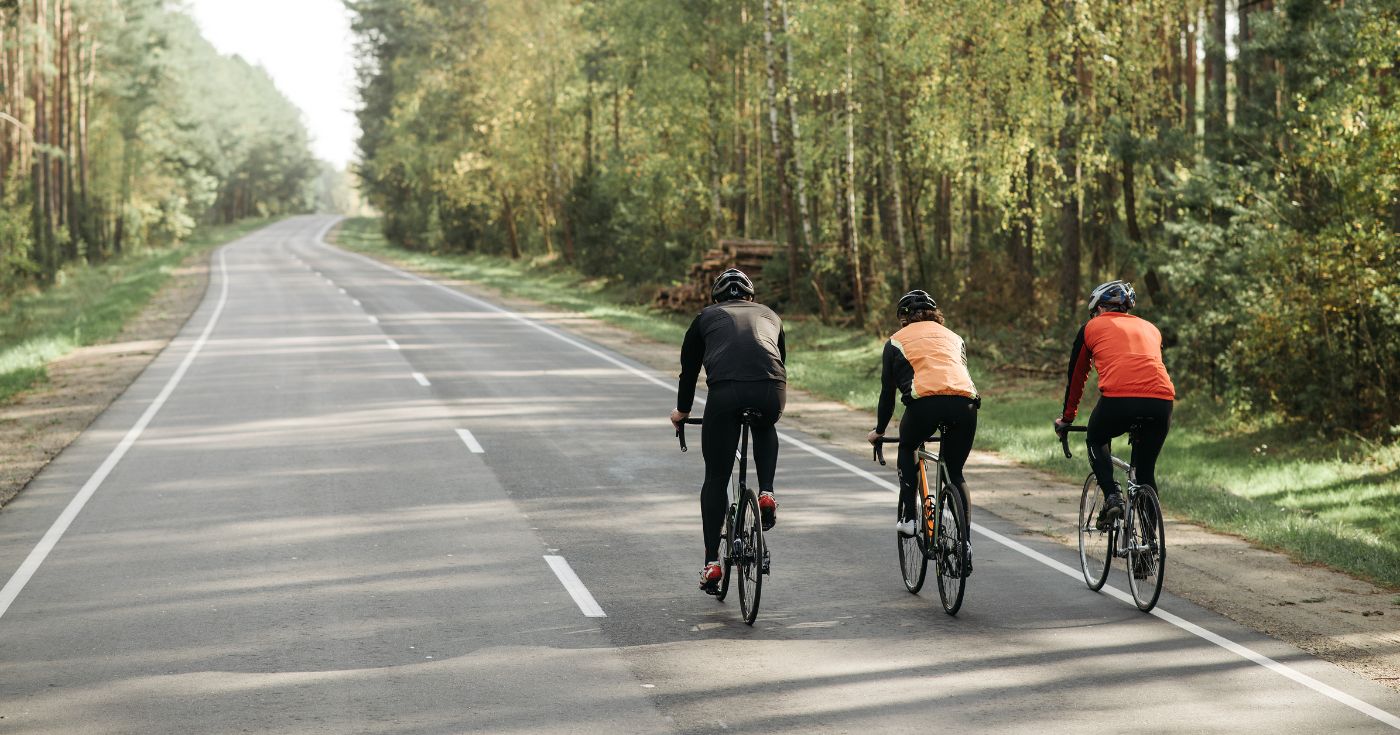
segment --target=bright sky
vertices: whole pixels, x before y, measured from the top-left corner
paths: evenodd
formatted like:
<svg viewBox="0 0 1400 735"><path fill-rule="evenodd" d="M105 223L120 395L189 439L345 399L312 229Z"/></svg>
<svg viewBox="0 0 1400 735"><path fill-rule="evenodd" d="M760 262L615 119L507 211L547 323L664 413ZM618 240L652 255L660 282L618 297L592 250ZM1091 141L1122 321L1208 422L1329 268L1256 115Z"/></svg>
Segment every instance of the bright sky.
<svg viewBox="0 0 1400 735"><path fill-rule="evenodd" d="M305 121L312 136L314 154L342 169L354 157L358 128L352 113L356 105L352 37L349 25L349 14L340 0L189 0L189 6L203 33L220 52L237 55L266 68L280 90L303 111Z"/></svg>

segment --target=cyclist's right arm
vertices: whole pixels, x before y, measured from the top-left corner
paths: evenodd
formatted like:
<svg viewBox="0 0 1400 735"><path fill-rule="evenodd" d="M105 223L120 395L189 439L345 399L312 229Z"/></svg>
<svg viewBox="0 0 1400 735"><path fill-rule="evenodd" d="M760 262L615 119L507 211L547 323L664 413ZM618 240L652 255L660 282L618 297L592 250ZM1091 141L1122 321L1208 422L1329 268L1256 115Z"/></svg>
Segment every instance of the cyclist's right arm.
<svg viewBox="0 0 1400 735"><path fill-rule="evenodd" d="M1082 326L1077 335L1071 351L1064 402L1060 421L1066 424L1072 423L1076 417L1079 403L1082 397L1087 380L1090 363L1090 352L1085 343L1085 333L1086 325Z"/></svg>
<svg viewBox="0 0 1400 735"><path fill-rule="evenodd" d="M893 416L895 401L896 384L895 379L895 359L899 356L899 352L892 342L887 341L882 356L882 367L881 388L877 411L877 424L873 431L877 434L883 434Z"/></svg>
<svg viewBox="0 0 1400 735"><path fill-rule="evenodd" d="M681 366L676 407L678 411L688 414L693 406L695 388L703 362L705 351L704 335L700 326L701 316L696 316L684 337L680 358Z"/></svg>

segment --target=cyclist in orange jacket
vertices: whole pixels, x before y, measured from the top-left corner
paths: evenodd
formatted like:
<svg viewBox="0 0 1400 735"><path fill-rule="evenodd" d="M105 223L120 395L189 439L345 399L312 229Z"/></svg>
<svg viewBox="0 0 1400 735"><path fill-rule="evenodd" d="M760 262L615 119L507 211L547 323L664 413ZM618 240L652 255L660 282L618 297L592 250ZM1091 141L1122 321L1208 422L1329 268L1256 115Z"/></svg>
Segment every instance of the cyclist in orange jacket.
<svg viewBox="0 0 1400 735"><path fill-rule="evenodd" d="M1055 431L1061 435L1075 419L1091 363L1098 372L1100 397L1088 421L1086 440L1091 467L1106 500L1097 522L1102 529L1122 515L1124 504L1113 474L1110 440L1138 426L1130 460L1141 483L1156 488L1155 465L1168 433L1176 391L1162 360L1160 331L1151 323L1128 313L1136 304L1135 292L1131 284L1117 279L1097 286L1089 296L1090 319L1081 327L1072 348L1062 414L1055 422Z"/></svg>

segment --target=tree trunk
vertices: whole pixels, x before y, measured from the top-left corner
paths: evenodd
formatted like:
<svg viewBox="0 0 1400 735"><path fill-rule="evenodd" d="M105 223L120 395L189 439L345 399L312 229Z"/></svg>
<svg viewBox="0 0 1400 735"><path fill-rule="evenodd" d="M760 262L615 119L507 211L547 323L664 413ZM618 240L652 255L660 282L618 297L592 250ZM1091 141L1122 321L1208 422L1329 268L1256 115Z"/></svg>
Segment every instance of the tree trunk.
<svg viewBox="0 0 1400 735"><path fill-rule="evenodd" d="M1026 303L1035 303L1034 258L1035 207L1034 188L1035 156L1033 150L1026 153L1023 197L1021 205L1021 246L1016 255L1016 267L1017 292L1026 295Z"/></svg>
<svg viewBox="0 0 1400 735"><path fill-rule="evenodd" d="M786 0L778 0L784 40L785 75L785 104L789 119L792 140L791 159L794 167L795 189L802 230L802 250L797 251L799 256L803 256L806 250L812 248L814 241L812 218L809 213L808 200L806 190L806 174L801 149L801 135L795 101L796 94L793 88L794 65L787 7ZM801 261L793 261L801 267ZM795 297L795 291L790 297Z"/></svg>
<svg viewBox="0 0 1400 735"><path fill-rule="evenodd" d="M1135 167L1132 157L1124 157L1121 162L1122 176L1123 202L1128 236L1134 243L1141 244L1143 240L1143 235L1138 220L1136 202Z"/></svg>
<svg viewBox="0 0 1400 735"><path fill-rule="evenodd" d="M892 215L891 219L895 236L895 253L900 275L901 292L909 292L907 248L903 219L903 200L900 182L900 168L894 138L894 124L890 110L894 106L892 98L888 91L882 47L877 42L877 71L881 94L884 100L884 114L882 119L884 130L884 154L886 161L886 177L889 182L893 198Z"/></svg>
<svg viewBox="0 0 1400 735"><path fill-rule="evenodd" d="M1197 45L1195 27L1197 14L1193 12L1189 19L1182 24L1185 38L1184 63L1182 70L1184 76L1185 94L1184 117L1183 123L1187 130L1189 135L1194 137L1197 133L1196 109L1197 95Z"/></svg>
<svg viewBox="0 0 1400 735"><path fill-rule="evenodd" d="M779 130L777 95L777 64L773 38L774 15L771 0L764 0L765 23L764 33L770 130L777 182L779 189L779 203L789 227L787 242L788 271L787 275L789 299L794 298L797 292L796 288L798 268L798 237L792 210L792 198L788 180L785 150Z"/></svg>
<svg viewBox="0 0 1400 735"><path fill-rule="evenodd" d="M1214 157L1224 159L1225 133L1228 123L1226 72L1226 0L1213 0L1210 19L1211 25L1211 41L1207 48L1207 68L1209 80L1207 100L1208 108L1205 118L1207 145Z"/></svg>
<svg viewBox="0 0 1400 735"><path fill-rule="evenodd" d="M510 251L510 257L515 260L519 260L521 256L515 214L510 196L503 187L497 187L502 205L503 216L506 222Z"/></svg>
<svg viewBox="0 0 1400 735"><path fill-rule="evenodd" d="M855 318L857 326L863 326L865 322L865 302L857 221L856 200L854 128L855 110L853 95L854 82L853 65L853 54L854 32L848 25L846 49L846 83L844 93L846 150L845 159L845 186L847 214L847 241L849 265L851 269L853 296L855 303Z"/></svg>
<svg viewBox="0 0 1400 735"><path fill-rule="evenodd" d="M1072 129L1065 128L1060 133L1059 140L1061 166L1069 180L1066 193L1061 200L1060 223L1060 237L1062 248L1062 256L1060 274L1060 285L1062 306L1067 311L1072 311L1078 300L1080 287L1081 243L1079 173L1077 146Z"/></svg>

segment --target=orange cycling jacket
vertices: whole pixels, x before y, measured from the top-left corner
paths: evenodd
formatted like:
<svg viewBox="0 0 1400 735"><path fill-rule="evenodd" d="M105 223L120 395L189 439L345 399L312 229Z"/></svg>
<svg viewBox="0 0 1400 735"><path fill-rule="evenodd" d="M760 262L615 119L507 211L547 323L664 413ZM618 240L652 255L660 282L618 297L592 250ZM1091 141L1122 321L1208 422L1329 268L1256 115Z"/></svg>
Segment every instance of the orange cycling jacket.
<svg viewBox="0 0 1400 735"><path fill-rule="evenodd" d="M978 393L968 371L965 344L961 337L944 326L933 321L913 322L897 331L886 343L882 357L882 388L878 405L876 431L883 433L893 414L895 389L901 392L903 403L930 396L961 396L976 400Z"/></svg>
<svg viewBox="0 0 1400 735"><path fill-rule="evenodd" d="M1174 386L1163 363L1161 348L1162 339L1159 330L1148 321L1126 313L1105 312L1088 320L1078 333L1071 353L1062 419L1066 424L1074 421L1086 382L1091 361L1099 375L1099 391L1105 397L1153 398L1175 400Z"/></svg>

